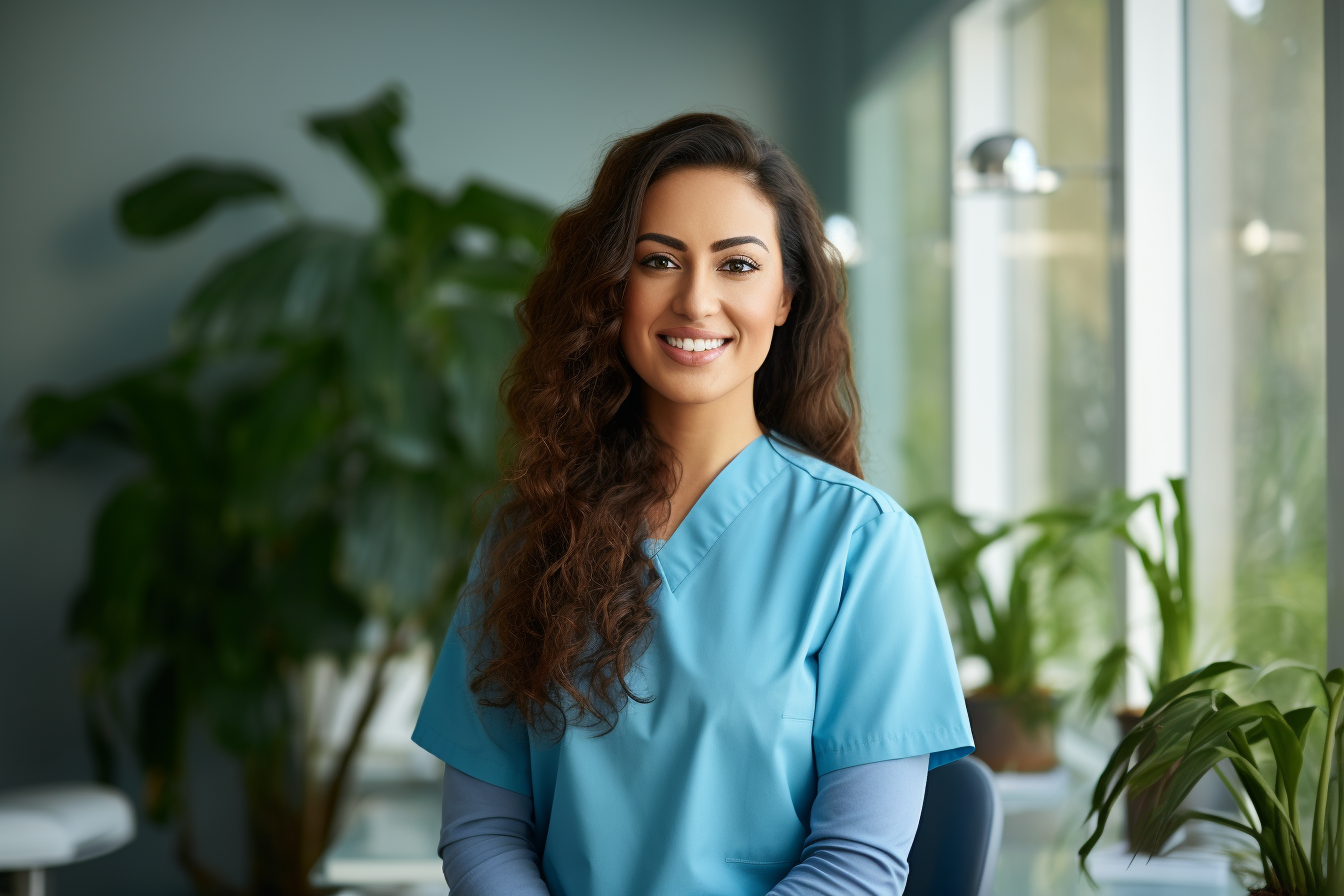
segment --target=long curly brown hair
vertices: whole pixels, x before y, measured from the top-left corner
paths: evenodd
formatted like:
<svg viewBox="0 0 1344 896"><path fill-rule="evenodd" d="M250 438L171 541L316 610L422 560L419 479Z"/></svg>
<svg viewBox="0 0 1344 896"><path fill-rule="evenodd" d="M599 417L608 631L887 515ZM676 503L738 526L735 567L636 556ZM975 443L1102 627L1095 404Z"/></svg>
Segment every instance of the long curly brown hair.
<svg viewBox="0 0 1344 896"><path fill-rule="evenodd" d="M659 584L655 567L642 548L644 538L668 517L680 470L672 451L645 425L639 381L620 348L624 287L634 259L636 231L648 186L673 170L707 166L738 172L752 183L775 208L786 285L793 293L791 314L775 334L767 357L754 381L754 403L758 421L839 468L861 476L857 447L859 407L852 371L843 265L825 237L815 197L795 167L775 144L741 121L715 114L693 112L620 139L610 147L587 199L560 215L551 233L546 262L516 313L526 338L504 383L511 428L503 456L505 499L496 515L475 593L484 598L484 610L473 627L477 662L471 687L482 706L513 707L533 730L562 734L570 723L611 731L628 700L648 701L629 686L629 675L647 643L656 614L649 603Z"/></svg>

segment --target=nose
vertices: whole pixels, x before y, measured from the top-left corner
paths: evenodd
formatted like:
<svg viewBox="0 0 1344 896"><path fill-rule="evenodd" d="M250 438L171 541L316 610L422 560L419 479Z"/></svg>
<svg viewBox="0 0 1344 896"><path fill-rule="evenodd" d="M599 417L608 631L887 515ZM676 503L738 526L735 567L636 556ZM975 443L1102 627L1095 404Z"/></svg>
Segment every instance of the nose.
<svg viewBox="0 0 1344 896"><path fill-rule="evenodd" d="M694 265L674 298L672 309L675 313L692 321L704 320L717 312L720 306L720 298L711 271L702 265Z"/></svg>

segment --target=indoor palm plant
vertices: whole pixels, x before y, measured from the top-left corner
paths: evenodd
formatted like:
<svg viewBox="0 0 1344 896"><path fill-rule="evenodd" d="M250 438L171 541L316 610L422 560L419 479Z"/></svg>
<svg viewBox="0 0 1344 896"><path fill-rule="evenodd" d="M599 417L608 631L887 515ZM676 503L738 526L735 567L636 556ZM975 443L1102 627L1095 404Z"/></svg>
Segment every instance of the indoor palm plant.
<svg viewBox="0 0 1344 896"><path fill-rule="evenodd" d="M1337 669L1318 679L1321 703L1283 712L1270 700L1243 705L1220 689L1202 686L1212 678L1246 666L1220 661L1176 679L1155 693L1144 716L1117 746L1095 787L1091 809L1098 822L1078 854L1084 866L1121 794L1133 791L1155 792L1153 803L1139 830L1139 846L1150 852L1186 820L1198 819L1234 830L1253 841L1259 855L1264 887L1252 892L1277 896L1323 896L1344 893L1344 806L1340 786L1344 779L1344 751L1341 744L1344 701L1344 670ZM1235 799L1240 818L1189 809L1183 805L1193 786L1212 770ZM1317 724L1325 727L1320 738L1308 736Z"/></svg>
<svg viewBox="0 0 1344 896"><path fill-rule="evenodd" d="M249 893L307 894L310 869L331 838L363 732L379 701L387 663L422 638L441 636L484 514L473 504L497 481L498 384L519 335L512 308L532 277L549 230L549 211L476 182L445 196L414 182L396 142L404 105L394 89L360 107L308 119L309 132L351 162L379 200L377 224L363 231L317 221L301 213L277 177L252 167L195 162L182 164L128 190L119 204L119 222L130 237L151 242L177 236L221 206L243 202L275 204L285 215L279 229L221 263L201 281L177 316L172 350L159 360L74 394L43 393L28 401L21 420L39 457L81 436L108 441L140 459L139 470L106 500L95 525L88 572L70 614L71 634L90 648L82 679L92 745L103 775L110 778L117 743L130 743L142 772L144 806L154 819L177 822L178 856L199 892L228 892L231 886L200 860L191 835L185 746L189 729L198 724L241 764L251 855ZM340 742L323 744L305 689L305 672L318 657L351 658L374 631L373 669L352 728Z"/></svg>

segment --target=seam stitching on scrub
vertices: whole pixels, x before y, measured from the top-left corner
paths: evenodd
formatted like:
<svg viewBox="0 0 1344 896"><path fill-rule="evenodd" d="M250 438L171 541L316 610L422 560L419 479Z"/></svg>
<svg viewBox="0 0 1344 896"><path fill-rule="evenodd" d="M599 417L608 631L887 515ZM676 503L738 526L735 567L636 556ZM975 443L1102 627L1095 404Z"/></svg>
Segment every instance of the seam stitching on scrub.
<svg viewBox="0 0 1344 896"><path fill-rule="evenodd" d="M897 514L898 518L903 517L913 523L914 520L905 509L897 505L896 510L888 512L882 512L858 526L851 533L851 540L863 529L881 519L889 513ZM918 528L918 524L915 522L916 531L920 532L921 542L922 545L922 533Z"/></svg>
<svg viewBox="0 0 1344 896"><path fill-rule="evenodd" d="M814 480L823 483L848 488L861 494L871 500L877 506L879 515L889 512L878 498L865 488L849 483L819 476L774 446L775 438L770 438L771 446L781 458ZM903 510L894 500L887 497L897 509ZM824 464L819 458L813 458Z"/></svg>
<svg viewBox="0 0 1344 896"><path fill-rule="evenodd" d="M722 537L733 525L738 518L785 472L781 470L775 476L760 489L724 527L696 561L678 581L675 586L669 586L675 597L680 586L695 570L712 551Z"/></svg>
<svg viewBox="0 0 1344 896"><path fill-rule="evenodd" d="M759 866L790 865L796 864L793 860L767 861L751 860L731 857L726 857L724 861L727 863L741 864Z"/></svg>
<svg viewBox="0 0 1344 896"><path fill-rule="evenodd" d="M815 717L805 717L796 715L786 714L781 714L781 719L812 722L815 721Z"/></svg>

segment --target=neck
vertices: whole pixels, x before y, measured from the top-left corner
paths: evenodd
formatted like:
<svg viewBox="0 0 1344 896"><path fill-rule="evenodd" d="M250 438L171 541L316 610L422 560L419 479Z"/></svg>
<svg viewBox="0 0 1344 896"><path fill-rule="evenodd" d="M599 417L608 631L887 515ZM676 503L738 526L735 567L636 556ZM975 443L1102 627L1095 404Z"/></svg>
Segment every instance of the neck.
<svg viewBox="0 0 1344 896"><path fill-rule="evenodd" d="M689 508L733 458L765 431L755 417L752 379L712 402L701 404L673 403L648 387L644 388L645 409L648 423L659 438L671 448L680 466L681 476L673 497L672 519L668 521L667 533L674 529Z"/></svg>

